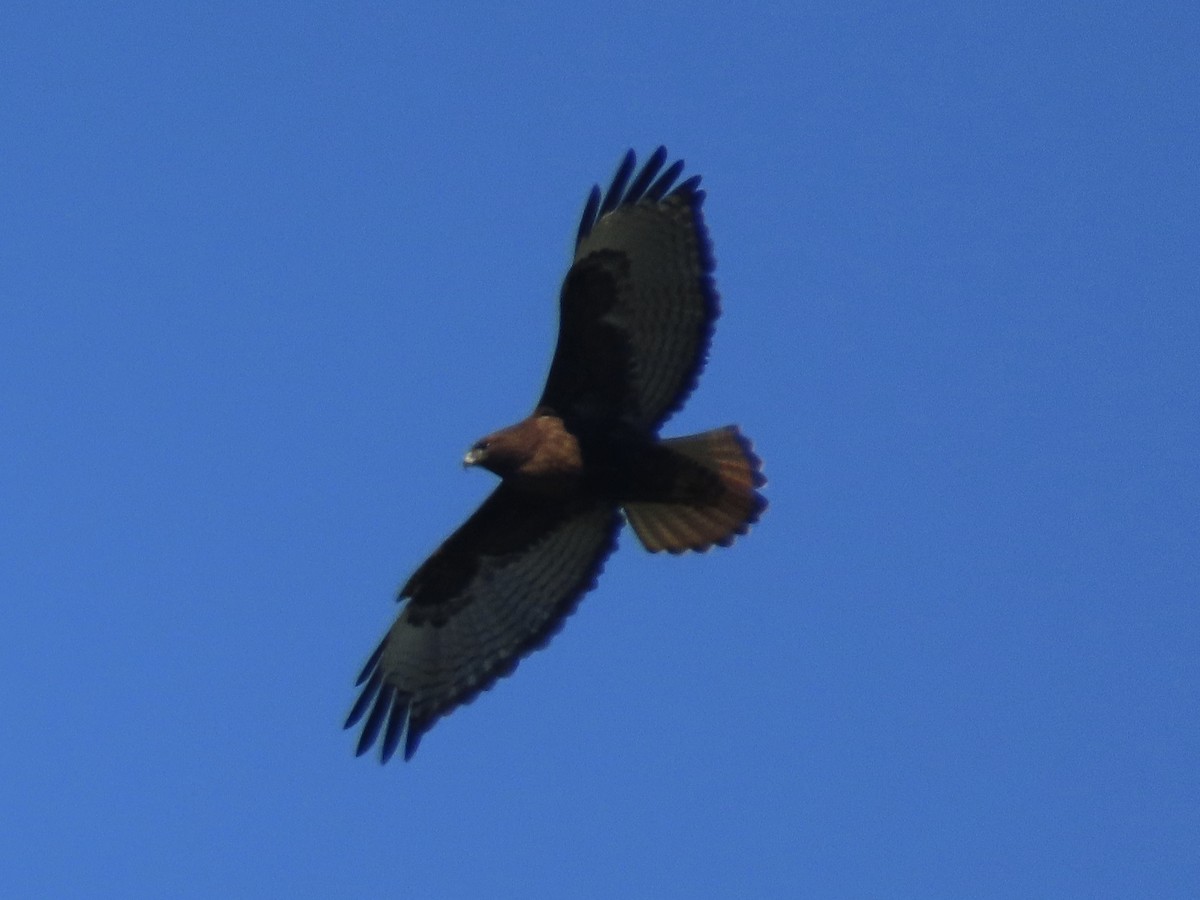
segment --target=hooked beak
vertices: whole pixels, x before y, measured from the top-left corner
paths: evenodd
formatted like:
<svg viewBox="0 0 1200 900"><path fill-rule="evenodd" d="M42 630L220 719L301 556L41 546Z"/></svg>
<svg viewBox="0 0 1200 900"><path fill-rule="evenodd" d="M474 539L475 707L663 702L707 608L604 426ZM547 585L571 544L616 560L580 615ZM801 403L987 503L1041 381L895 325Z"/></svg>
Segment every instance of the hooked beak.
<svg viewBox="0 0 1200 900"><path fill-rule="evenodd" d="M484 450L480 448L472 448L463 458L463 465L464 469L478 464L483 458L485 454Z"/></svg>

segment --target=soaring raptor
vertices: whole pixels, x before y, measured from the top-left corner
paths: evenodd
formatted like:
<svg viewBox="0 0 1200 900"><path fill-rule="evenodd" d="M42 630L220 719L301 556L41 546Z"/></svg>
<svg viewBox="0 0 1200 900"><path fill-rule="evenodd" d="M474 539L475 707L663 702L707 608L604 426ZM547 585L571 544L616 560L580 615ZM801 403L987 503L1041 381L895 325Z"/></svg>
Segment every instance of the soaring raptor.
<svg viewBox="0 0 1200 900"><path fill-rule="evenodd" d="M595 583L626 519L647 551L678 553L728 545L758 519L767 502L756 489L765 483L758 459L735 425L669 440L657 437L660 427L687 399L705 362L719 303L713 282L713 259L701 212L704 195L697 175L678 183L683 161L666 166L667 150L660 146L635 176L635 154L627 152L604 196L593 186L578 229L574 257L561 291L558 341L543 392L531 415L474 443L463 463L491 470L502 481L480 508L417 569L400 591L401 613L358 677L361 692L345 723L348 729L366 716L356 751L362 755L382 736L381 760L386 762L403 742L406 760L436 721L512 672L521 658L545 645Z"/></svg>

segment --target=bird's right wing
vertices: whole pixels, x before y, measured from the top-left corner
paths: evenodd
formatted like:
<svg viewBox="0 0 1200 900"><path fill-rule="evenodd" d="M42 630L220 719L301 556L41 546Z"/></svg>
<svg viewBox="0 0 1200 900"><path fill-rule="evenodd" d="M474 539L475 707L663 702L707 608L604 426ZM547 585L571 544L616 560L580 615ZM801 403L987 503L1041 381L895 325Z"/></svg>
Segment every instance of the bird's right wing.
<svg viewBox="0 0 1200 900"><path fill-rule="evenodd" d="M539 407L559 415L622 420L640 429L655 429L686 401L705 362L713 325L720 309L712 278L713 260L701 212L704 195L697 175L672 188L683 168L681 160L659 173L668 156L661 146L632 180L636 157L629 151L604 197L593 187L580 223L574 260L562 286L558 342Z"/></svg>

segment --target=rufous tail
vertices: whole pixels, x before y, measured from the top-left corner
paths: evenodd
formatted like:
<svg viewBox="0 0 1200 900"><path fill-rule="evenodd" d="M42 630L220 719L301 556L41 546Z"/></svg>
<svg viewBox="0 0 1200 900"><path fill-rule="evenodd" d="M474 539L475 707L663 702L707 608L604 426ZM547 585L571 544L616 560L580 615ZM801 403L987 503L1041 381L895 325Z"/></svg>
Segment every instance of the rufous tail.
<svg viewBox="0 0 1200 900"><path fill-rule="evenodd" d="M759 518L768 502L756 489L765 483L760 461L736 426L727 426L693 435L665 440L658 444L667 454L653 499L640 499L623 504L627 519L645 548L651 552L705 551L714 545L727 546Z"/></svg>

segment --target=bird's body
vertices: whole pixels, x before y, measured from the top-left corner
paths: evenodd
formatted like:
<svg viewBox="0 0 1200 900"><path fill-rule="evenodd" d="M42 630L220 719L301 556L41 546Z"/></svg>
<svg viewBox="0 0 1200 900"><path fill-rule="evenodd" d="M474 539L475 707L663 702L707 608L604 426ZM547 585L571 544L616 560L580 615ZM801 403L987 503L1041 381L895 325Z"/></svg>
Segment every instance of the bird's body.
<svg viewBox="0 0 1200 900"><path fill-rule="evenodd" d="M575 259L562 288L558 344L542 397L530 416L475 443L463 461L500 475L501 484L475 513L412 575L399 594L407 605L358 678L363 689L347 721L347 728L366 715L358 750L364 753L383 733L382 760L389 759L403 739L406 759L436 720L512 671L521 657L544 644L592 586L626 519L647 550L676 553L728 544L758 518L766 503L756 489L764 483L757 458L734 425L682 438L659 439L658 428L687 398L703 365L718 306L711 278L712 260L700 211L703 198L696 176L671 189L683 166L679 161L660 174L667 152L660 147L632 182L634 154L627 154L604 198L594 188L581 221Z"/></svg>

